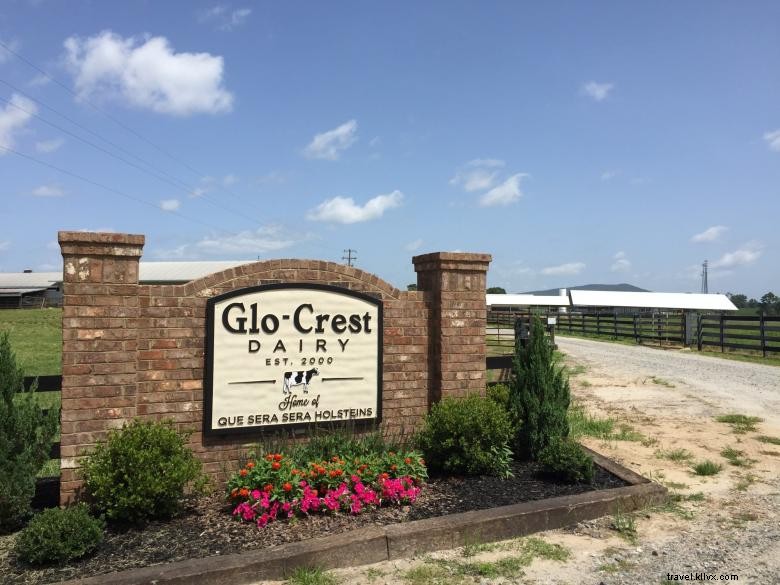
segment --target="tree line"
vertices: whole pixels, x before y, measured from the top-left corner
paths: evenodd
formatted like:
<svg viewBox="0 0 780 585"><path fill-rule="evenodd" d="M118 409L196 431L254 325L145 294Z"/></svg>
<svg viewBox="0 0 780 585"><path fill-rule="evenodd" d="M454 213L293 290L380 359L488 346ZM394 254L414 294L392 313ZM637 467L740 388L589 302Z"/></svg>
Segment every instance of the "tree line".
<svg viewBox="0 0 780 585"><path fill-rule="evenodd" d="M731 302L739 309L746 308L755 309L768 315L780 315L780 298L772 292L767 292L758 301L754 298L749 298L744 294L726 293Z"/></svg>

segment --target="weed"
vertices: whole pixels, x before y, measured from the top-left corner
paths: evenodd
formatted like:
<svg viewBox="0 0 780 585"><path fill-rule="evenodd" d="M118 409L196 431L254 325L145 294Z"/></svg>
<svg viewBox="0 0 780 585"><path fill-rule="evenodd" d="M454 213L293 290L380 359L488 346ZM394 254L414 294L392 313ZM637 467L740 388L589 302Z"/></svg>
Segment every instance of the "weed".
<svg viewBox="0 0 780 585"><path fill-rule="evenodd" d="M587 436L605 439L611 435L615 424L615 420L610 418L598 418L587 413L582 405L574 402L570 407L568 413L568 419L570 427L570 436L575 439L581 436Z"/></svg>
<svg viewBox="0 0 780 585"><path fill-rule="evenodd" d="M483 552L489 552L498 549L501 545L497 543L483 543L478 538L473 540L469 537L466 537L466 543L463 545L461 553L463 557L472 557Z"/></svg>
<svg viewBox="0 0 780 585"><path fill-rule="evenodd" d="M338 581L335 576L324 571L320 568L312 567L299 567L293 571L286 583L290 585L336 585Z"/></svg>
<svg viewBox="0 0 780 585"><path fill-rule="evenodd" d="M669 388L675 388L676 386L672 383L662 378L654 376L650 378L653 384L660 385Z"/></svg>
<svg viewBox="0 0 780 585"><path fill-rule="evenodd" d="M745 491L753 484L757 481L757 477L751 474L747 474L740 477L734 487L735 491Z"/></svg>
<svg viewBox="0 0 780 585"><path fill-rule="evenodd" d="M705 494L702 492L695 492L697 493L690 494L684 497L688 501L697 502L701 502L705 500L706 498Z"/></svg>
<svg viewBox="0 0 780 585"><path fill-rule="evenodd" d="M771 456L776 457L780 457L780 452L776 451L762 450L758 452L763 455Z"/></svg>
<svg viewBox="0 0 780 585"><path fill-rule="evenodd" d="M629 424L619 424L619 432L613 434L608 438L619 441L638 442L645 440L645 436L634 430Z"/></svg>
<svg viewBox="0 0 780 585"><path fill-rule="evenodd" d="M660 459L665 459L676 462L687 462L693 458L693 454L689 451L683 448L677 448L679 449L659 450L655 452L655 456Z"/></svg>
<svg viewBox="0 0 780 585"><path fill-rule="evenodd" d="M630 543L634 544L637 539L637 534L635 518L632 515L624 513L619 507L613 516L611 527L618 532L620 536Z"/></svg>
<svg viewBox="0 0 780 585"><path fill-rule="evenodd" d="M592 386L592 383L590 381L586 380L580 380L579 383L581 387L586 388L587 388Z"/></svg>
<svg viewBox="0 0 780 585"><path fill-rule="evenodd" d="M652 507L646 511L650 512L667 513L675 515L684 520L690 520L694 518L695 514L681 505L681 501L685 501L686 497L680 494L671 494L669 498L665 503Z"/></svg>
<svg viewBox="0 0 780 585"><path fill-rule="evenodd" d="M731 447L727 447L721 451L721 456L728 460L731 465L739 467L751 467L754 462L754 460L745 457L744 451L738 450Z"/></svg>
<svg viewBox="0 0 780 585"><path fill-rule="evenodd" d="M780 445L780 438L776 437L763 435L760 435L754 438L763 443L767 443L775 445Z"/></svg>
<svg viewBox="0 0 780 585"><path fill-rule="evenodd" d="M646 437L642 440L641 441L641 445L645 447L650 447L658 444L659 443L658 439L657 439L653 437Z"/></svg>
<svg viewBox="0 0 780 585"><path fill-rule="evenodd" d="M462 579L455 579L455 576L446 568L439 565L426 563L415 567L405 572L402 576L403 580L410 585L448 585L462 582Z"/></svg>
<svg viewBox="0 0 780 585"><path fill-rule="evenodd" d="M366 577L370 583L381 577L385 576L385 572L377 568L371 567L366 570Z"/></svg>
<svg viewBox="0 0 780 585"><path fill-rule="evenodd" d="M705 460L692 465L693 470L696 475L705 476L711 476L719 473L722 469L721 465L709 460Z"/></svg>
<svg viewBox="0 0 780 585"><path fill-rule="evenodd" d="M621 559L610 563L605 563L599 566L597 570L612 574L616 573L620 571L625 571L629 569L633 566L633 563Z"/></svg>
<svg viewBox="0 0 780 585"><path fill-rule="evenodd" d="M578 364L573 367L569 368L568 369L568 373L570 377L581 375L587 371L587 367L581 364Z"/></svg>
<svg viewBox="0 0 780 585"><path fill-rule="evenodd" d="M677 490L686 489L690 486L686 485L688 484L671 481L667 481L669 482L663 482L666 487L670 489Z"/></svg>
<svg viewBox="0 0 780 585"><path fill-rule="evenodd" d="M756 423L763 422L763 418L741 414L728 414L715 417L717 422L725 423L731 425L733 432L737 434L743 434L750 431L751 432L757 430Z"/></svg>

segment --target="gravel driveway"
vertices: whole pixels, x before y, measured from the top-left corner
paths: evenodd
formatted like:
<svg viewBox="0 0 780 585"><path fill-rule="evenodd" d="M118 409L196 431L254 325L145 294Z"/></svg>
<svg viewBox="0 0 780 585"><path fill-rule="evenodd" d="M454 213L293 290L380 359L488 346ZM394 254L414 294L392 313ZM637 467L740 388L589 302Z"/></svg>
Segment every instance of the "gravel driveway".
<svg viewBox="0 0 780 585"><path fill-rule="evenodd" d="M557 336L556 342L560 350L577 361L587 364L593 371L605 373L614 378L657 378L671 383L690 397L696 397L699 401L713 405L713 411L705 413L711 415L726 412L736 412L760 416L773 424L780 425L780 367L697 355L687 350L664 350L642 346L634 346Z"/></svg>

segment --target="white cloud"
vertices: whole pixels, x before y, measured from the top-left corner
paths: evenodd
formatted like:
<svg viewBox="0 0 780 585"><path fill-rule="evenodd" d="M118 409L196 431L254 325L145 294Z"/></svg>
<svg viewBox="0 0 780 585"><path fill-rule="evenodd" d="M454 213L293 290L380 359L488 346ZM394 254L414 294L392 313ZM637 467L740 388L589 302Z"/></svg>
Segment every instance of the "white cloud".
<svg viewBox="0 0 780 585"><path fill-rule="evenodd" d="M691 237L691 242L698 243L715 241L724 233L728 230L728 227L719 225L707 228L706 230Z"/></svg>
<svg viewBox="0 0 780 585"><path fill-rule="evenodd" d="M418 251L422 246L424 242L422 239L417 239L405 245L404 249L407 251L412 252Z"/></svg>
<svg viewBox="0 0 780 585"><path fill-rule="evenodd" d="M498 169L504 166L504 161L496 159L473 159L467 163L462 169L458 170L454 177L449 181L451 185L460 186L466 191L470 192L480 190L490 189L494 185L499 173Z"/></svg>
<svg viewBox="0 0 780 585"><path fill-rule="evenodd" d="M179 209L181 205L180 200L176 199L168 199L166 200L161 200L159 206L164 211L175 211Z"/></svg>
<svg viewBox="0 0 780 585"><path fill-rule="evenodd" d="M56 138L54 139L36 142L35 147L36 151L40 153L49 153L54 152L61 148L65 142L63 138Z"/></svg>
<svg viewBox="0 0 780 585"><path fill-rule="evenodd" d="M15 39L10 39L0 38L1 41L10 48L13 52L18 52L20 45L19 41ZM0 47L0 66L8 61L13 57L12 53L7 50L3 47Z"/></svg>
<svg viewBox="0 0 780 585"><path fill-rule="evenodd" d="M528 175L520 173L512 176L483 195L480 199L480 206L509 205L520 198L522 194L520 183L523 178Z"/></svg>
<svg viewBox="0 0 780 585"><path fill-rule="evenodd" d="M219 30L226 31L230 31L239 26L243 25L253 10L249 8L230 9L229 5L219 4L200 12L199 19L202 22L214 22Z"/></svg>
<svg viewBox="0 0 780 585"><path fill-rule="evenodd" d="M611 272L624 272L629 270L632 265L625 252L619 251L613 257L614 261L611 267Z"/></svg>
<svg viewBox="0 0 780 585"><path fill-rule="evenodd" d="M780 151L780 129L777 130L766 132L763 137L767 144L770 149L776 151Z"/></svg>
<svg viewBox="0 0 780 585"><path fill-rule="evenodd" d="M27 84L31 87L41 87L47 85L51 82L51 78L47 75L43 74L39 74L31 79Z"/></svg>
<svg viewBox="0 0 780 585"><path fill-rule="evenodd" d="M285 230L280 226L266 226L253 230L248 230L225 236L207 236L196 242L182 245L170 250L160 250L155 253L155 257L168 258L198 258L206 256L243 256L250 255L255 258L259 254L276 251L293 246L309 236L297 239L290 236L295 231Z"/></svg>
<svg viewBox="0 0 780 585"><path fill-rule="evenodd" d="M615 177L619 174L619 171L615 170L608 170L601 173L601 180L604 181L609 181Z"/></svg>
<svg viewBox="0 0 780 585"><path fill-rule="evenodd" d="M10 248L10 244L12 244L8 241L0 241L0 252L8 250Z"/></svg>
<svg viewBox="0 0 780 585"><path fill-rule="evenodd" d="M116 99L135 107L148 109L160 113L184 116L201 113L213 114L231 111L234 96L223 87L223 58L206 53L175 53L165 37L124 38L110 31L104 31L90 38L70 37L64 42L66 63L74 77L76 93L82 98L97 97Z"/></svg>
<svg viewBox="0 0 780 585"><path fill-rule="evenodd" d="M32 195L38 197L61 197L65 195L65 191L60 187L53 184L47 185L42 185L36 188L32 191Z"/></svg>
<svg viewBox="0 0 780 585"><path fill-rule="evenodd" d="M223 186L228 187L233 185L239 181L238 177L232 174L229 174L224 176L222 180Z"/></svg>
<svg viewBox="0 0 780 585"><path fill-rule="evenodd" d="M37 108L34 102L20 95L13 93L10 99L10 103L0 110L0 146L13 149L15 136L18 131L22 130L29 121L33 114L37 112ZM7 152L0 151L0 157Z"/></svg>
<svg viewBox="0 0 780 585"><path fill-rule="evenodd" d="M337 127L320 134L315 135L311 142L306 146L303 152L306 157L317 159L336 160L340 157L341 153L351 146L357 139L357 129L358 125L356 120L352 119Z"/></svg>
<svg viewBox="0 0 780 585"><path fill-rule="evenodd" d="M377 196L369 200L362 206L355 204L353 199L338 196L327 200L308 212L307 219L315 221L322 221L346 224L362 222L379 218L388 210L400 206L404 196L400 191L396 190L391 193Z"/></svg>
<svg viewBox="0 0 780 585"><path fill-rule="evenodd" d="M584 94L598 102L605 100L614 87L614 83L600 83L593 81L583 84L581 90Z"/></svg>
<svg viewBox="0 0 780 585"><path fill-rule="evenodd" d="M545 275L576 275L581 273L585 268L587 264L580 262L575 262L571 263L567 263L556 266L547 267L541 270L541 273Z"/></svg>
<svg viewBox="0 0 780 585"><path fill-rule="evenodd" d="M745 244L735 251L726 253L719 259L709 264L712 269L722 268L729 268L751 264L758 260L762 254L763 250L763 245L756 241L752 241Z"/></svg>

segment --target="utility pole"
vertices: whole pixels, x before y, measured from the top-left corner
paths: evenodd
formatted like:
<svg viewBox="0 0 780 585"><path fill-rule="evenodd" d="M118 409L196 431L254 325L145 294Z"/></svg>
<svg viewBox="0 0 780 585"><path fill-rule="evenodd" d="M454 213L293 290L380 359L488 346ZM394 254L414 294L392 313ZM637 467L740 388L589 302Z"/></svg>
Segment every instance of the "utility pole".
<svg viewBox="0 0 780 585"><path fill-rule="evenodd" d="M343 251L345 255L341 259L346 261L348 266L352 267L354 265L354 261L357 259L356 255L357 251L352 249L347 249Z"/></svg>
<svg viewBox="0 0 780 585"><path fill-rule="evenodd" d="M701 293L708 294L708 262L709 261L705 260L702 265L701 282Z"/></svg>

